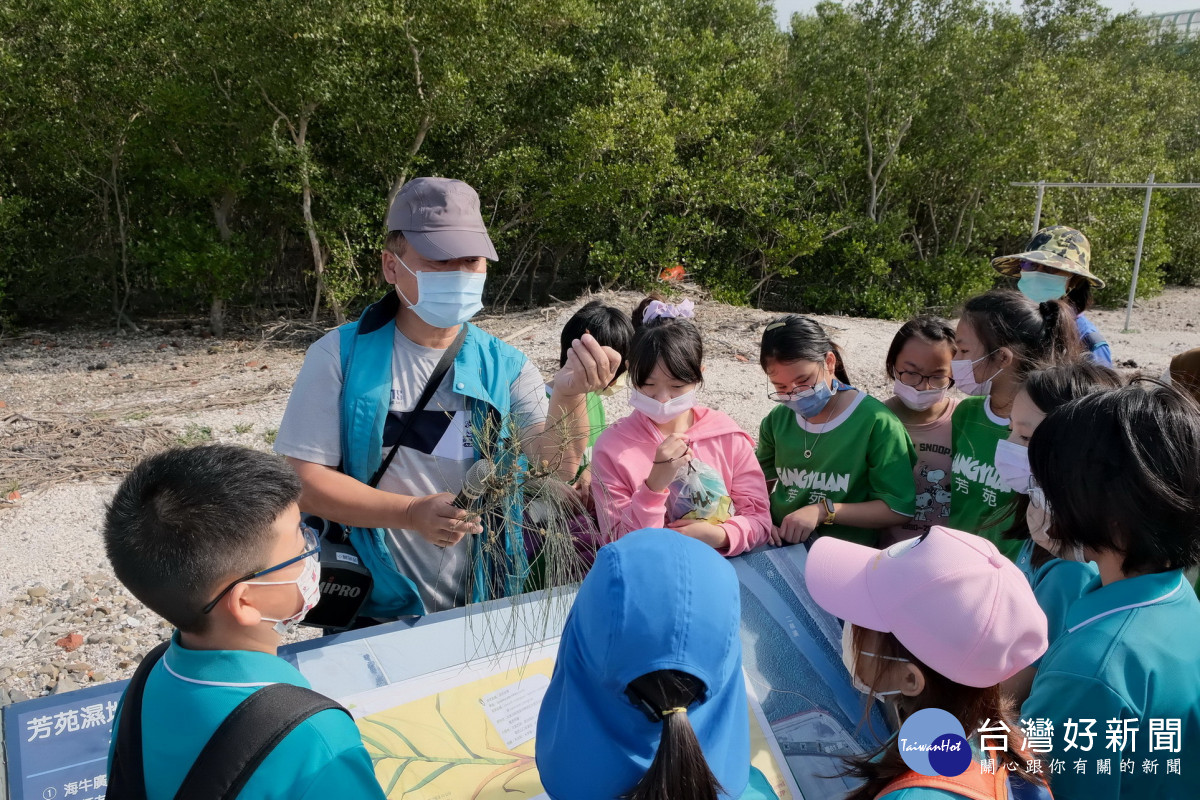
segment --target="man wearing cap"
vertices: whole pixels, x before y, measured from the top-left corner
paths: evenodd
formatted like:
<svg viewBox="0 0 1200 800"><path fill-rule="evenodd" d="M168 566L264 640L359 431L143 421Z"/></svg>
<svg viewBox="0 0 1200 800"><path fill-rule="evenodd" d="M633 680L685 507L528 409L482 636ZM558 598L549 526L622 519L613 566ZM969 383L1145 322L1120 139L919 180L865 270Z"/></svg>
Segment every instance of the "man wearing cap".
<svg viewBox="0 0 1200 800"><path fill-rule="evenodd" d="M1027 297L1037 303L1063 298L1076 312L1076 323L1084 349L1094 361L1109 367L1113 366L1110 345L1084 313L1092 307L1092 288L1104 288L1104 282L1090 271L1090 242L1079 230L1058 225L1040 229L1027 244L1023 253L995 258L991 265L1001 274L1019 279L1017 288Z"/></svg>
<svg viewBox="0 0 1200 800"><path fill-rule="evenodd" d="M519 534L522 512L519 489L508 493L504 510L478 521L451 504L472 464L486 456L502 475L516 468L518 456L555 465L560 475L573 476L588 436L585 396L610 383L621 358L586 335L574 343L547 399L541 375L524 354L467 322L480 310L488 260L498 260L481 215L478 194L464 182L442 178L418 178L406 183L391 205L382 263L383 276L395 288L353 322L331 331L308 349L275 441L275 450L288 457L303 482L302 509L350 527L350 539L376 582L361 614L378 618L423 614L519 591L526 560ZM421 412L412 413L443 356L454 359ZM480 546L485 525L490 527L488 541L502 543L504 564L493 563L494 549ZM368 484L394 447L396 453L373 488Z"/></svg>

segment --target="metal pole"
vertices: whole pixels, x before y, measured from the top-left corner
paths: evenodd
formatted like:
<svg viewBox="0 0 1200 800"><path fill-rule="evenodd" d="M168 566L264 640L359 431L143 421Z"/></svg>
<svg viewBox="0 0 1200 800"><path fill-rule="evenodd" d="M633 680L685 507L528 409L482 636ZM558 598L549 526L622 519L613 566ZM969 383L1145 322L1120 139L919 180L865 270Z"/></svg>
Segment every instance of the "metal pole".
<svg viewBox="0 0 1200 800"><path fill-rule="evenodd" d="M1037 195L1033 225L1033 230L1031 236L1036 235L1040 227L1040 221L1043 204L1043 200L1045 188L1045 180L1037 182Z"/></svg>
<svg viewBox="0 0 1200 800"><path fill-rule="evenodd" d="M1143 250L1144 242L1154 185L1154 174L1150 173L1147 183L1143 211L1134 262L1132 279L1129 294L1125 324L1125 332L1130 331L1132 309L1136 294L1138 278Z"/></svg>

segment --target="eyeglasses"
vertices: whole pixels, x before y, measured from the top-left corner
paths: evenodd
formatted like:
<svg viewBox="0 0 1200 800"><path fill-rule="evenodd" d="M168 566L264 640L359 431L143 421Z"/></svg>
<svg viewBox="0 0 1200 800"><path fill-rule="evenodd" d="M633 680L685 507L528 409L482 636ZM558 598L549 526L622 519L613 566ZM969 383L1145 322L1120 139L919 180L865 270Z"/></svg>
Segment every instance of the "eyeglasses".
<svg viewBox="0 0 1200 800"><path fill-rule="evenodd" d="M774 402L786 402L803 393L811 390L820 381L821 373L820 372L809 382L794 384L790 390L783 392L775 391L767 393L767 398Z"/></svg>
<svg viewBox="0 0 1200 800"><path fill-rule="evenodd" d="M1036 508L1045 511L1048 515L1050 512L1050 508L1043 489L1034 483L1031 476L1028 494L1030 504Z"/></svg>
<svg viewBox="0 0 1200 800"><path fill-rule="evenodd" d="M295 557L270 567L248 574L233 581L229 584L210 602L202 610L203 615L210 613L220 601L225 596L238 584L282 569L321 552L321 547L317 533L314 529L302 522L299 527L305 541L305 551L299 555Z"/></svg>
<svg viewBox="0 0 1200 800"><path fill-rule="evenodd" d="M899 380L904 384L914 388L919 387L922 383L926 383L930 389L945 389L953 385L953 377L942 375L926 375L918 372L908 371L901 371L896 373Z"/></svg>
<svg viewBox="0 0 1200 800"><path fill-rule="evenodd" d="M1019 266L1020 271L1025 272L1035 272L1042 271L1045 267L1041 264L1025 260L1021 260Z"/></svg>

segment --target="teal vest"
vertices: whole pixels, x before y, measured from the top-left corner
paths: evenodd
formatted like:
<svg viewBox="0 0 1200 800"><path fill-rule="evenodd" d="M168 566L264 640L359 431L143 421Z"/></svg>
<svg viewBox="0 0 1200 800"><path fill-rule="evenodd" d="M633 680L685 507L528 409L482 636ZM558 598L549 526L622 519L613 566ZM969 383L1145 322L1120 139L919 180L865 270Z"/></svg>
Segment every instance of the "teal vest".
<svg viewBox="0 0 1200 800"><path fill-rule="evenodd" d="M521 486L526 461L519 451L514 420L510 414L511 398L510 386L526 362L525 354L467 322L469 331L449 373L454 392L466 398L476 459L485 458L495 462L497 475L510 476L500 501L481 520L485 532L470 539L469 602L479 602L520 593L529 571L522 533L523 517ZM341 471L365 484L383 460L383 433L390 402L395 317L399 303L394 291L366 309L360 319L339 328L343 382L340 407ZM397 570L386 543L384 528L350 528L350 540L373 577L374 587L362 610L362 615L383 618L425 614L425 609L415 583Z"/></svg>

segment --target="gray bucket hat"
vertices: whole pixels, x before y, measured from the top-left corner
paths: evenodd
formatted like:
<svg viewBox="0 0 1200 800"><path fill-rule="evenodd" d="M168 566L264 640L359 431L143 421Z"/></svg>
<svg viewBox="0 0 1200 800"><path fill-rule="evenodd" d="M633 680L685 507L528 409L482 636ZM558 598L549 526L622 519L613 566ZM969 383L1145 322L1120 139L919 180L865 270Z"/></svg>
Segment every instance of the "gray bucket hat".
<svg viewBox="0 0 1200 800"><path fill-rule="evenodd" d="M420 177L407 182L393 200L387 216L388 232L401 231L408 242L424 257L436 261L464 258L481 257L494 261L499 259L488 234L481 214L478 194L469 184L458 180L433 177Z"/></svg>

